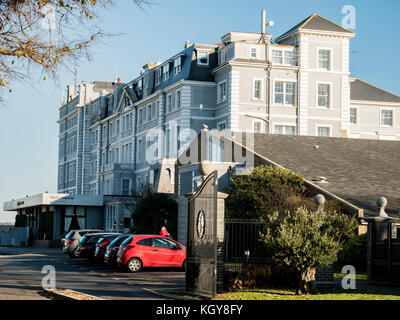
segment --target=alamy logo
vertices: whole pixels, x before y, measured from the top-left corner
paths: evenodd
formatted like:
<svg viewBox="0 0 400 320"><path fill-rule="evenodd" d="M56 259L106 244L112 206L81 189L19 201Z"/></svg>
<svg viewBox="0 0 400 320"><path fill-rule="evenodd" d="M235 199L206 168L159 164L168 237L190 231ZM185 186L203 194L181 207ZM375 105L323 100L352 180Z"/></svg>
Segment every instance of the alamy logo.
<svg viewBox="0 0 400 320"><path fill-rule="evenodd" d="M342 288L346 290L350 290L348 289L355 290L356 288L356 271L355 267L350 265L347 265L343 267L341 273L343 274L347 274L343 277L342 282Z"/></svg>
<svg viewBox="0 0 400 320"><path fill-rule="evenodd" d="M48 290L55 289L56 287L56 271L54 266L50 265L46 265L44 266L43 267L41 273L46 275L42 278L42 287L44 290Z"/></svg>
<svg viewBox="0 0 400 320"><path fill-rule="evenodd" d="M342 10L342 14L345 15L342 20L342 27L346 29L351 29L355 30L356 28L356 10L354 6L350 5L345 5L347 6L343 6Z"/></svg>

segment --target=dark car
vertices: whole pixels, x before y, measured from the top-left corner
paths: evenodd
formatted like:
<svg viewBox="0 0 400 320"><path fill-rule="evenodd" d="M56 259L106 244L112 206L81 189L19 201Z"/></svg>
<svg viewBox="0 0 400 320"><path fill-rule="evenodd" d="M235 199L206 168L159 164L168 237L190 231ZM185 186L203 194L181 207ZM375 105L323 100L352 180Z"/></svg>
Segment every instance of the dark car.
<svg viewBox="0 0 400 320"><path fill-rule="evenodd" d="M79 244L79 242L83 236L89 233L98 233L103 231L105 230L87 229L83 229L81 230L73 230L68 233L63 241L63 249L64 253L69 254L72 258L75 257L75 251L77 248Z"/></svg>
<svg viewBox="0 0 400 320"><path fill-rule="evenodd" d="M117 253L118 253L119 248L123 241L127 239L127 238L131 235L127 234L126 235L122 235L115 238L106 248L104 256L104 262L111 266L116 266Z"/></svg>
<svg viewBox="0 0 400 320"><path fill-rule="evenodd" d="M87 234L79 241L79 245L75 251L75 256L78 257L92 259L94 255L95 250L95 246L98 240L106 235L112 234L116 234L115 233L107 232L102 232L104 233L99 233Z"/></svg>
<svg viewBox="0 0 400 320"><path fill-rule="evenodd" d="M104 260L104 256L107 246L116 238L122 235L123 234L114 234L112 235L106 235L99 239L96 244L95 246L95 250L93 260L96 262L103 262Z"/></svg>

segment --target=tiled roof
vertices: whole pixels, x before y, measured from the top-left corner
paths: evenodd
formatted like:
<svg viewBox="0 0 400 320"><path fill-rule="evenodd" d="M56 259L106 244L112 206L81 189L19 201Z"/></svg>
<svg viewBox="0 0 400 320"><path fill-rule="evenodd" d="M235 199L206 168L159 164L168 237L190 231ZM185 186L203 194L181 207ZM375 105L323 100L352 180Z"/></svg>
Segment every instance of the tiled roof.
<svg viewBox="0 0 400 320"><path fill-rule="evenodd" d="M351 100L361 100L381 102L389 102L400 103L400 97L376 87L361 80L357 79L353 79L350 83L351 89Z"/></svg>
<svg viewBox="0 0 400 320"><path fill-rule="evenodd" d="M288 35L296 31L301 30L311 30L324 31L339 32L352 34L354 33L322 17L317 14L313 14L299 23L295 26L277 38L276 41L278 42L284 38Z"/></svg>
<svg viewBox="0 0 400 320"><path fill-rule="evenodd" d="M293 136L262 134L255 134L254 143L254 151L261 156L305 177L309 181L322 176L327 178L328 184L319 184L320 187L364 210L366 215L377 213L376 199L380 196L384 196L388 199L387 214L396 215L400 212L400 141L386 141L355 139L300 136Z"/></svg>

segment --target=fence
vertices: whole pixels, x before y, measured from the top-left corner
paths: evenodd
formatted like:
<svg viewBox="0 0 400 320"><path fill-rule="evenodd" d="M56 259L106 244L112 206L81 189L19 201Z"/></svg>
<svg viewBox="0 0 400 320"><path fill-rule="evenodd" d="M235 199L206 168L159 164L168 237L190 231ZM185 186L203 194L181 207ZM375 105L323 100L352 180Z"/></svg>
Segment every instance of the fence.
<svg viewBox="0 0 400 320"><path fill-rule="evenodd" d="M6 232L0 232L0 246L14 246L23 247L28 245L29 232L29 228L27 227L16 227L11 230L12 231Z"/></svg>
<svg viewBox="0 0 400 320"><path fill-rule="evenodd" d="M224 260L224 269L229 272L241 271L244 265L249 264L264 265L264 266L271 263L271 256L266 248L260 239L260 233L263 229L264 223L257 219L241 219L225 218L225 238L224 249L225 253ZM316 283L318 288L329 288L333 286L333 269L330 267L316 269Z"/></svg>
<svg viewBox="0 0 400 320"><path fill-rule="evenodd" d="M270 257L266 248L260 240L260 231L262 231L264 225L259 219L241 219L225 218L225 238L224 249L225 253L224 257L225 269L240 269L245 263L254 264L266 264L270 261Z"/></svg>

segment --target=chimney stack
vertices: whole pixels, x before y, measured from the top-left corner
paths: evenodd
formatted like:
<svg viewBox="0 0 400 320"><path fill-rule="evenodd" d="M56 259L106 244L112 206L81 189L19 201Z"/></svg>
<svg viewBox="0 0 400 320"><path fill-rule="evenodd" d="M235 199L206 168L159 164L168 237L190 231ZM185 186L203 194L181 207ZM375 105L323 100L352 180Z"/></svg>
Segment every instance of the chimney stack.
<svg viewBox="0 0 400 320"><path fill-rule="evenodd" d="M74 85L68 85L67 88L67 102L70 102L74 97L75 99L76 93L76 86Z"/></svg>

